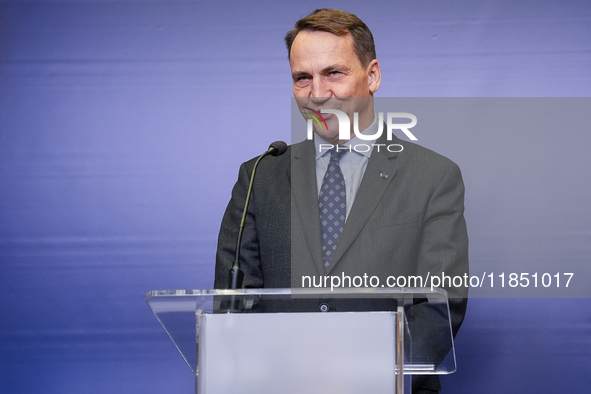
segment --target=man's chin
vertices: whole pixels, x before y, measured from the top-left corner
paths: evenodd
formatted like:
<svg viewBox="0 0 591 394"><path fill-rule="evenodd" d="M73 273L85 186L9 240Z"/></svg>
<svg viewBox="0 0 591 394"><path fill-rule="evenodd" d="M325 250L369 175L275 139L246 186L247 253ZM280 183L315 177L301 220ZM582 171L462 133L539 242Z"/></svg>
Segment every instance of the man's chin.
<svg viewBox="0 0 591 394"><path fill-rule="evenodd" d="M332 144L336 144L338 141L338 136L339 138L338 132L336 133L328 133L323 130L322 132L316 132L317 135L325 141Z"/></svg>

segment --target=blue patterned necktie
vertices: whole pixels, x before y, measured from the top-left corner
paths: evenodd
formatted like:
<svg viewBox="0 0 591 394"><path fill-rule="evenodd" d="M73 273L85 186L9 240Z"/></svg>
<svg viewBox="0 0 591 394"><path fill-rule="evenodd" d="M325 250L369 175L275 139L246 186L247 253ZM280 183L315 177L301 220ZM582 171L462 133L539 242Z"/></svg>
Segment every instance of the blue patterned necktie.
<svg viewBox="0 0 591 394"><path fill-rule="evenodd" d="M322 233L322 247L325 271L327 271L338 242L339 237L343 230L346 218L346 193L345 180L340 168L339 163L340 158L347 150L342 150L339 152L333 147L327 170L324 176L319 195L319 202L320 218Z"/></svg>

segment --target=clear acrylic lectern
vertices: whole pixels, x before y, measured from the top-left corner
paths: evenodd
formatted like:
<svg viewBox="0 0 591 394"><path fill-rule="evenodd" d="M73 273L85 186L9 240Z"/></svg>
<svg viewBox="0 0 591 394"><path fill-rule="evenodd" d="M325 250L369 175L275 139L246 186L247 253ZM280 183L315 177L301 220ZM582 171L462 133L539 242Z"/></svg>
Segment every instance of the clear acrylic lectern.
<svg viewBox="0 0 591 394"><path fill-rule="evenodd" d="M195 375L197 394L255 393L310 394L377 394L410 393L410 374L447 374L455 371L456 364L447 298L445 290L424 288L400 289L359 288L354 289L276 289L204 290L151 291L146 296L146 301Z"/></svg>

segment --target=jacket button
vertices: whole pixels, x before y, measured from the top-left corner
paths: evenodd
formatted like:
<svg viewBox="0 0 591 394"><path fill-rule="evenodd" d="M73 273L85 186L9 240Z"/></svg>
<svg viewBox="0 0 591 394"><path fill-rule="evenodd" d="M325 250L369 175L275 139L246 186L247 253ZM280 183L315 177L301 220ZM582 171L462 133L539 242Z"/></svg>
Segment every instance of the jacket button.
<svg viewBox="0 0 591 394"><path fill-rule="evenodd" d="M319 305L319 310L322 312L327 312L329 311L329 307L328 304L324 303L323 303Z"/></svg>

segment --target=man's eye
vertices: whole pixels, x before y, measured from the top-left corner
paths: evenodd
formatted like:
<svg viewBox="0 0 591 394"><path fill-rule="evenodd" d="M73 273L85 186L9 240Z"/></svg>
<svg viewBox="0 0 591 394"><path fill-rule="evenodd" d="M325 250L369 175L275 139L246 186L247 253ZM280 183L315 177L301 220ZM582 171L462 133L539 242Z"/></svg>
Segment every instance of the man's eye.
<svg viewBox="0 0 591 394"><path fill-rule="evenodd" d="M301 76L303 77L299 77L295 78L294 83L298 86L303 86L309 83L310 82L310 78L309 77Z"/></svg>
<svg viewBox="0 0 591 394"><path fill-rule="evenodd" d="M332 76L336 76L341 74L340 71L332 71L328 73L330 74L328 75Z"/></svg>

